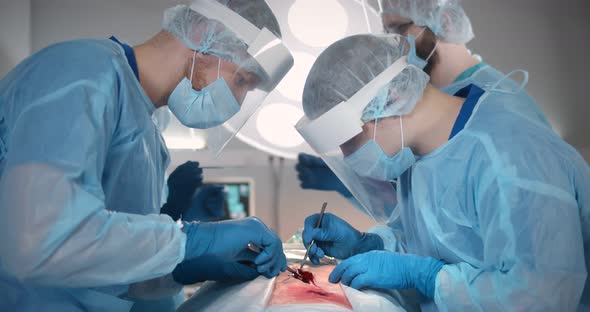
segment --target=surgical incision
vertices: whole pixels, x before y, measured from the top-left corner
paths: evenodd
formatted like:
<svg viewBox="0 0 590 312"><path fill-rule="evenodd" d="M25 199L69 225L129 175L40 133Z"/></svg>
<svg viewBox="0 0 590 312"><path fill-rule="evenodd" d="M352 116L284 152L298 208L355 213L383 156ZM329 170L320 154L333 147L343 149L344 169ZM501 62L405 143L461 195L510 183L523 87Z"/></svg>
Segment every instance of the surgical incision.
<svg viewBox="0 0 590 312"><path fill-rule="evenodd" d="M297 269L297 276L294 276L296 278L306 283L310 283L316 286L314 276L312 272L303 270L304 269ZM293 276L294 275L292 273L291 276Z"/></svg>
<svg viewBox="0 0 590 312"><path fill-rule="evenodd" d="M288 272L283 272L277 278L271 298L268 305L307 304L334 304L352 310L352 307L345 294L343 289L340 284L333 284L328 281L328 276L335 266L329 265L314 267L305 267L305 271L313 274L314 283L305 283L297 279L290 276Z"/></svg>

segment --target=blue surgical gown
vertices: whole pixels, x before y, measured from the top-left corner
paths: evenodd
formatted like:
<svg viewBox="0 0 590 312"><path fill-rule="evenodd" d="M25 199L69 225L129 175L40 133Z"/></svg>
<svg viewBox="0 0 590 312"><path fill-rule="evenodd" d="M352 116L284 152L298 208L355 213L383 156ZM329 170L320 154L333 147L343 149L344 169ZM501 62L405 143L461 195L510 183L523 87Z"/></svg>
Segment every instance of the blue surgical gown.
<svg viewBox="0 0 590 312"><path fill-rule="evenodd" d="M399 217L389 225L371 229L383 238L387 249L442 259L446 264L437 276L434 301L422 300L422 310L461 311L494 311L515 310L570 311L576 309L581 297L583 302L590 299L584 289L586 282L590 245L590 168L583 158L548 127L531 116L514 111L514 94L497 91L482 94L466 126L444 145L419 159L400 179L397 188ZM518 104L522 107L532 107L534 102Z"/></svg>
<svg viewBox="0 0 590 312"><path fill-rule="evenodd" d="M156 311L160 312L171 311L175 311L177 306L179 306L184 300L184 290L180 288L176 296L167 298L162 298L158 300L137 300L134 305L131 311L141 311L145 312L150 311ZM114 36L108 38L117 43L123 48L128 64L132 70L135 77L139 82L139 72L137 62L133 48L129 45L119 40ZM159 131L163 132L162 127L164 124L159 116L169 116L168 114L162 115L162 111L167 112L167 106L165 111L162 109L154 111L152 115L152 119ZM166 185L166 181L164 181L165 188L163 188L161 207L164 205L168 194L168 190Z"/></svg>
<svg viewBox="0 0 590 312"><path fill-rule="evenodd" d="M125 298L128 284L166 276L184 257L186 237L171 218L159 214L165 170L169 162L168 153L161 136L151 119L154 107L135 77L120 46L111 40L79 40L53 45L26 59L0 81L0 238L0 311L128 311L133 303Z"/></svg>
<svg viewBox="0 0 590 312"><path fill-rule="evenodd" d="M535 122L551 127L545 115L536 102L518 83L495 68L485 63L480 63L465 71L465 73L459 76L458 79L451 84L441 88L440 90L451 95L456 93L460 90L471 84L475 85L486 90L494 88L497 91L512 95L510 102L509 100L510 105L506 105L506 109L527 119L531 122Z"/></svg>

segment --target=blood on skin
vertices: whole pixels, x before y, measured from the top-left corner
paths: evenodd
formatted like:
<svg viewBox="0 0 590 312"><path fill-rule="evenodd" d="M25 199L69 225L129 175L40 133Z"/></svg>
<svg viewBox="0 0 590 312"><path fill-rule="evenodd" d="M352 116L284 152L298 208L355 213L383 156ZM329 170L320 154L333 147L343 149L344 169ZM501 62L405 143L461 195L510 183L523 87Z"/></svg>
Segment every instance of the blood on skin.
<svg viewBox="0 0 590 312"><path fill-rule="evenodd" d="M310 283L317 286L314 281L314 277L313 273L306 271L305 271L301 269L297 269L297 271L300 276L302 281L306 283Z"/></svg>
<svg viewBox="0 0 590 312"><path fill-rule="evenodd" d="M282 273L277 279L268 305L307 304L332 304L352 310L352 307L340 284L333 284L328 282L328 276L335 266L320 266L316 267L305 267L309 270L302 273L311 274L311 278L314 280L313 284L305 283L298 279L290 277L288 273Z"/></svg>

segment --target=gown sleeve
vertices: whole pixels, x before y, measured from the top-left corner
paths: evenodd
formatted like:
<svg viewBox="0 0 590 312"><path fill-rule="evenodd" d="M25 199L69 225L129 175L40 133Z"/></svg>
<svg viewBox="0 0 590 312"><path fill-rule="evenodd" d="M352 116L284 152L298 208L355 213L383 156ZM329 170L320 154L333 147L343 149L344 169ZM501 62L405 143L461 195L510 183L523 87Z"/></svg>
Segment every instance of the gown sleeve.
<svg viewBox="0 0 590 312"><path fill-rule="evenodd" d="M0 249L2 269L26 283L54 287L95 287L128 284L160 277L170 273L184 257L186 236L169 216L161 215L139 215L109 211L105 204L105 195L101 186L101 181L105 162L117 120L116 77L112 81L85 79L76 80L41 96L32 99L24 93L26 107L18 115L12 127L4 171L0 179ZM15 95L12 100L19 100Z"/></svg>

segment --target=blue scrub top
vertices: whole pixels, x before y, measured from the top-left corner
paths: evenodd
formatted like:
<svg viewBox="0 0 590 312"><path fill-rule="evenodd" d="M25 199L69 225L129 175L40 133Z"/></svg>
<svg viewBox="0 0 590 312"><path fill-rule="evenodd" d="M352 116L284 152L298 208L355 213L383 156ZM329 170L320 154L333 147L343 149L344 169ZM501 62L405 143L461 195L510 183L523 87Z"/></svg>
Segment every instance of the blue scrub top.
<svg viewBox="0 0 590 312"><path fill-rule="evenodd" d="M139 75L136 58L132 47L118 40L115 36L111 36L109 39L115 42L120 45L123 49L128 62L134 74L138 81L140 80Z"/></svg>
<svg viewBox="0 0 590 312"><path fill-rule="evenodd" d="M478 71L484 67L489 66L484 62L483 61L469 68L460 74L453 82L454 83L458 83L456 82L462 81L471 77Z"/></svg>
<svg viewBox="0 0 590 312"><path fill-rule="evenodd" d="M474 109L480 98L484 94L484 90L475 85L471 84L466 87L458 91L455 96L464 98L466 99L461 109L453 127L449 140L451 139L462 130L472 114Z"/></svg>

